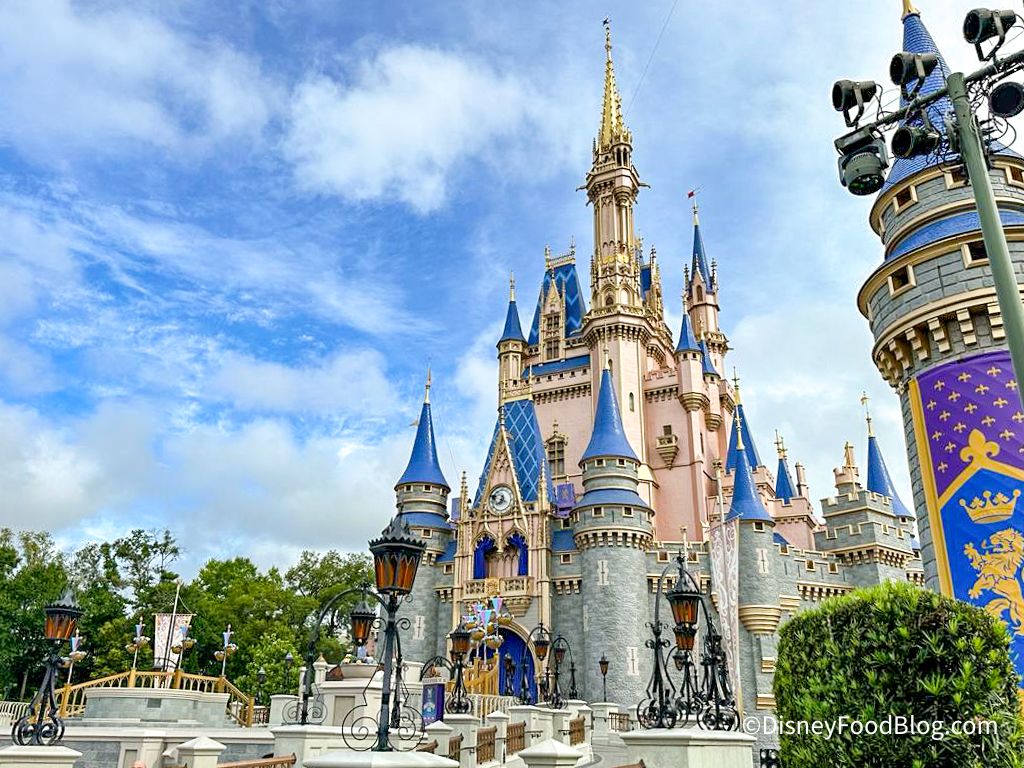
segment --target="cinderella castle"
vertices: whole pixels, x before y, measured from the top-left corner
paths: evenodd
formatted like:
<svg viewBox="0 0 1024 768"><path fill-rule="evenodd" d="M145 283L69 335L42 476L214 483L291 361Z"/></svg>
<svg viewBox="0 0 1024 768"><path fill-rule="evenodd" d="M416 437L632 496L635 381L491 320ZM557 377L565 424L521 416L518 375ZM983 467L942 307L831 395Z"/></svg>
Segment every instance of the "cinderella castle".
<svg viewBox="0 0 1024 768"><path fill-rule="evenodd" d="M409 604L402 609L411 626L402 636L404 657L417 662L447 652L447 636L476 601L499 595L515 619L502 629L501 653L515 660L514 689L537 690L530 631L540 623L568 641L580 694L592 702L602 698L601 656L608 658L607 697L626 709L640 702L652 670L652 652L646 648L660 574L679 551L704 590L719 623L730 624L722 603L729 603L735 627L730 663L738 698L745 714L767 714L773 707L772 683L780 622L820 600L889 578L924 583L912 512L898 498L868 419L866 473L858 467L853 446L836 446L835 493L816 509L799 462L792 473L782 440L776 440L777 456L765 457L756 427L771 414L745 414L738 387L722 376L730 346L720 320L727 291L707 255L695 209L692 262L683 279L684 318L676 334L665 324L662 281L655 250L643 254L633 221L642 180L633 162L633 137L624 121L607 37L603 104L585 189L594 214L588 291L573 251L559 257L546 252L540 295L525 331L512 287L502 334L496 341L498 410L493 433L475 489L471 490L464 473L456 496L437 459L428 385L408 466L395 485L399 513L428 546ZM725 555L723 584L713 578L711 532L718 525L734 525L734 547ZM507 690L502 664L500 690Z"/></svg>

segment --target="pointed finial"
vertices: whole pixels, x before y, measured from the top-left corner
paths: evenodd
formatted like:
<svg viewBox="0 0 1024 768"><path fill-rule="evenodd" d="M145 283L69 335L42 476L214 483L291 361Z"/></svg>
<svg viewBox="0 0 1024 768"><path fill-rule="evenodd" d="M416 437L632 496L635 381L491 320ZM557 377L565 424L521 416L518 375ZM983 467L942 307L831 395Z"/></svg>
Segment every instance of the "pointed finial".
<svg viewBox="0 0 1024 768"><path fill-rule="evenodd" d="M515 302L515 284L514 271L510 271L510 278L509 282L510 288L510 302Z"/></svg>
<svg viewBox="0 0 1024 768"><path fill-rule="evenodd" d="M545 259L546 269L550 269L551 265L551 250L550 245L545 245L544 251Z"/></svg>
<svg viewBox="0 0 1024 768"><path fill-rule="evenodd" d="M737 436L737 450L744 450L745 448L743 441L742 426L742 416L739 411L736 411L734 418L734 422Z"/></svg>
<svg viewBox="0 0 1024 768"><path fill-rule="evenodd" d="M853 445L848 440L844 447L844 451L845 469L851 469L855 466L854 449Z"/></svg>
<svg viewBox="0 0 1024 768"><path fill-rule="evenodd" d="M697 195L702 190L699 187L692 190L688 193L688 198L692 200L693 222L695 226L699 225Z"/></svg>
<svg viewBox="0 0 1024 768"><path fill-rule="evenodd" d="M870 399L864 390L860 399L860 403L864 408L869 438L873 436L872 421L868 404Z"/></svg>
<svg viewBox="0 0 1024 768"><path fill-rule="evenodd" d="M778 430L775 430L775 435L776 437L775 444L777 448L778 456L781 459L786 460L786 450L783 438L779 434Z"/></svg>
<svg viewBox="0 0 1024 768"><path fill-rule="evenodd" d="M427 375L425 389L425 393L424 402L429 404L430 400L431 374L430 363L428 358Z"/></svg>
<svg viewBox="0 0 1024 768"><path fill-rule="evenodd" d="M739 379L736 367L734 367L734 373L732 381L734 388L735 400L737 404L741 403L739 383Z"/></svg>
<svg viewBox="0 0 1024 768"><path fill-rule="evenodd" d="M902 0L903 6L903 11L901 19L905 19L907 16L917 14L919 15L919 11L915 8L910 0Z"/></svg>
<svg viewBox="0 0 1024 768"><path fill-rule="evenodd" d="M572 235L570 242L570 255L574 257L576 248L574 235Z"/></svg>
<svg viewBox="0 0 1024 768"><path fill-rule="evenodd" d="M611 62L611 54L612 48L610 26L610 17L605 17L603 23L606 35L606 49L607 61Z"/></svg>

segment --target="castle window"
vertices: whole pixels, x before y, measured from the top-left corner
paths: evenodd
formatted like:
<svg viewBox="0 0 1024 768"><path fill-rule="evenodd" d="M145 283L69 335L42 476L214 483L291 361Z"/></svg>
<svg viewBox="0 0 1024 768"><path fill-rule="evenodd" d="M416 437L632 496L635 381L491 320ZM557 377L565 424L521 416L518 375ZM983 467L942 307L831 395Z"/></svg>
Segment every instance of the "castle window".
<svg viewBox="0 0 1024 768"><path fill-rule="evenodd" d="M612 306L614 303L614 298L612 294L607 294L605 298L605 306L608 307Z"/></svg>
<svg viewBox="0 0 1024 768"><path fill-rule="evenodd" d="M625 467L626 463L625 459L617 459L617 465L621 467Z"/></svg>
<svg viewBox="0 0 1024 768"><path fill-rule="evenodd" d="M602 467L606 464L605 463L604 459L598 459L596 460L595 461L595 466Z"/></svg>
<svg viewBox="0 0 1024 768"><path fill-rule="evenodd" d="M428 485L424 485L423 487L423 491L425 492L429 492L430 490L430 486Z"/></svg>
<svg viewBox="0 0 1024 768"><path fill-rule="evenodd" d="M595 507L592 512L593 517L602 517L604 516L603 509L600 507Z"/></svg>
<svg viewBox="0 0 1024 768"><path fill-rule="evenodd" d="M423 538L432 538L432 531L429 529L423 529L422 534Z"/></svg>
<svg viewBox="0 0 1024 768"><path fill-rule="evenodd" d="M698 303L703 302L704 298L703 289L698 285L696 289L697 301Z"/></svg>
<svg viewBox="0 0 1024 768"><path fill-rule="evenodd" d="M545 325L544 329L545 343L545 360L559 359L561 350L560 344L561 328L561 317L559 313L553 313L545 316Z"/></svg>
<svg viewBox="0 0 1024 768"><path fill-rule="evenodd" d="M974 241L961 245L961 251L965 267L970 267L988 264L988 258L983 241Z"/></svg>
<svg viewBox="0 0 1024 768"><path fill-rule="evenodd" d="M910 186L897 193L894 199L894 213L899 213L907 207L918 201L917 191L915 186Z"/></svg>
<svg viewBox="0 0 1024 768"><path fill-rule="evenodd" d="M659 551L657 555L657 561L663 563L669 562L669 553L666 551Z"/></svg>
<svg viewBox="0 0 1024 768"><path fill-rule="evenodd" d="M571 564L572 560L571 554L566 554L562 553L559 561L563 564Z"/></svg>
<svg viewBox="0 0 1024 768"><path fill-rule="evenodd" d="M808 571L815 571L815 564L812 559L808 558L805 562L805 569Z"/></svg>
<svg viewBox="0 0 1024 768"><path fill-rule="evenodd" d="M830 563L829 566L829 573L832 574L838 574L838 564L834 563Z"/></svg>
<svg viewBox="0 0 1024 768"><path fill-rule="evenodd" d="M453 565L451 564L444 564L443 569L443 573L448 575L453 574Z"/></svg>
<svg viewBox="0 0 1024 768"><path fill-rule="evenodd" d="M763 522L754 522L754 523L753 527L755 531L762 532L766 529Z"/></svg>
<svg viewBox="0 0 1024 768"><path fill-rule="evenodd" d="M635 409L635 404L634 395L631 391L628 396L629 411L634 413Z"/></svg>
<svg viewBox="0 0 1024 768"><path fill-rule="evenodd" d="M565 440L560 437L553 437L548 442L548 458L550 475L553 477L560 477L565 475Z"/></svg>
<svg viewBox="0 0 1024 768"><path fill-rule="evenodd" d="M625 507L623 511L623 516L626 517L633 517L634 515L633 509L629 507Z"/></svg>
<svg viewBox="0 0 1024 768"><path fill-rule="evenodd" d="M951 189L961 187L967 185L968 181L968 176L963 166L956 166L950 170L944 171L943 175L945 180L946 188Z"/></svg>
<svg viewBox="0 0 1024 768"><path fill-rule="evenodd" d="M673 434L671 425L663 425L663 436L670 436Z"/></svg>
<svg viewBox="0 0 1024 768"><path fill-rule="evenodd" d="M572 522L568 519L563 519L559 522L561 522L561 529L567 529L571 528Z"/></svg>
<svg viewBox="0 0 1024 768"><path fill-rule="evenodd" d="M1009 184L1013 185L1024 186L1024 171L1018 168L1012 167L1006 167L1005 170L1007 178Z"/></svg>
<svg viewBox="0 0 1024 768"><path fill-rule="evenodd" d="M913 267L908 264L893 271L887 278L890 296L895 296L908 290L915 286L916 282Z"/></svg>
<svg viewBox="0 0 1024 768"><path fill-rule="evenodd" d="M407 485L405 489L407 493L408 492L412 492L414 487L415 486L410 485Z"/></svg>

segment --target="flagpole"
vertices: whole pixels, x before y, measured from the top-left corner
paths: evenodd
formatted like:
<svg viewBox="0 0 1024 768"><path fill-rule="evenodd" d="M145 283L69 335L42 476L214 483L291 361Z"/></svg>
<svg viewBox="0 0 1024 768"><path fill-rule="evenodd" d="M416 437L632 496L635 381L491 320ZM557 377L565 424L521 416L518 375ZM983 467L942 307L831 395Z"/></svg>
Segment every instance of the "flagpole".
<svg viewBox="0 0 1024 768"><path fill-rule="evenodd" d="M169 628L166 637L162 671L168 671L171 643L173 634L175 630L175 625L182 581L179 578L176 585L176 591ZM164 682L169 686L170 682L169 679Z"/></svg>

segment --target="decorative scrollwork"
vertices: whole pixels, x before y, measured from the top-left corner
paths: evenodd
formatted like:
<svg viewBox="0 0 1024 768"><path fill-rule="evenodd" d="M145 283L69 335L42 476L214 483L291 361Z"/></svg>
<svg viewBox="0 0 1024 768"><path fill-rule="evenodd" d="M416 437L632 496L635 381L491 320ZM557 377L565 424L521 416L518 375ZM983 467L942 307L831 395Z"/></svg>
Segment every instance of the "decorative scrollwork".
<svg viewBox="0 0 1024 768"><path fill-rule="evenodd" d="M30 703L26 713L13 724L11 734L13 743L23 746L49 746L59 742L64 735L65 727L63 720L59 716L59 711L54 694L54 685L61 662L58 641L50 651L44 664L45 670L42 684Z"/></svg>

